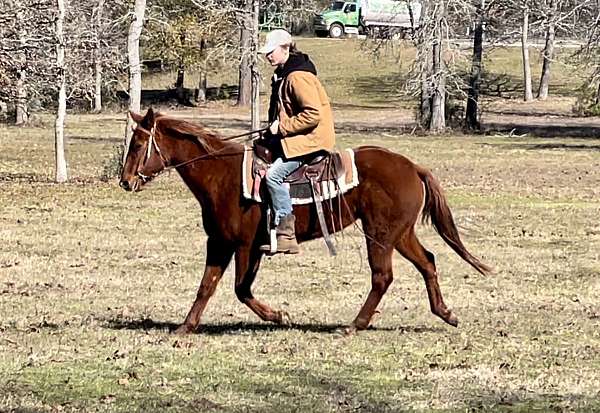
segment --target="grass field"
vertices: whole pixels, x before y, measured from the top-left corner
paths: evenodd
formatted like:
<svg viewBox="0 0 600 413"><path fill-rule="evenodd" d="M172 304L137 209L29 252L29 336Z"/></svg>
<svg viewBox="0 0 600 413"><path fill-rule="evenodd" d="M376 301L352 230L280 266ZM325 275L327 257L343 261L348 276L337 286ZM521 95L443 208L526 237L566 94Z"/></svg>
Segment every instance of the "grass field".
<svg viewBox="0 0 600 413"><path fill-rule="evenodd" d="M328 93L335 103L349 107L359 106L394 107L402 106L410 108L409 98L406 97L403 83L407 78L415 53L414 49L409 42L393 42L380 47L375 59L373 52L373 45L370 41L355 39L324 39L299 37L297 41L298 48L309 55L316 65L322 82L327 86ZM521 49L517 47L500 48L495 47L485 51L483 90L509 98L521 97L522 80ZM557 51L557 58L553 63L553 75L551 79L551 92L555 95L572 95L572 91L582 85L587 74L571 64L573 49L559 49ZM208 75L209 86L234 85L238 82L237 67L233 64ZM145 82L147 89L162 89L173 85L176 78L176 72L148 76ZM460 70L467 72L471 59L471 50L454 46L454 60L458 62ZM541 50L531 47L531 65L534 87L537 87L541 69ZM262 73L267 74L263 79L263 90L268 90L271 69L262 60ZM197 73L191 72L186 77L185 86L191 88L197 87Z"/></svg>
<svg viewBox="0 0 600 413"><path fill-rule="evenodd" d="M234 297L231 267L208 306L200 334L182 337L169 334L184 318L194 297L206 254L199 206L175 174L162 177L143 193L131 194L119 189L115 180L104 182L98 179L123 134L123 114L70 115L67 127L70 184L52 184L53 142L51 119L42 115L38 127L20 128L0 127L0 392L0 411L40 412L89 411L373 412L426 411L600 411L600 219L600 143L598 139L455 135L431 137L396 133L393 129L379 130L382 123L411 117L410 112L377 106L377 101L361 98L356 107L336 106L340 147L374 144L388 147L432 169L444 187L468 249L496 268L493 276L481 277L460 260L428 226L417 228L424 245L436 254L442 292L461 323L452 329L430 313L423 281L415 269L399 256L394 257L395 278L370 329L348 338L337 332L355 317L368 292L370 280L363 239L352 227L338 238L339 257L329 258L322 240L303 244L302 256L264 259L255 287L256 296L293 316L291 328L262 323ZM182 113L226 132L228 122L245 123L247 115L220 102ZM373 77L394 76L389 66L372 69ZM328 78L334 90L347 90L344 79Z"/></svg>

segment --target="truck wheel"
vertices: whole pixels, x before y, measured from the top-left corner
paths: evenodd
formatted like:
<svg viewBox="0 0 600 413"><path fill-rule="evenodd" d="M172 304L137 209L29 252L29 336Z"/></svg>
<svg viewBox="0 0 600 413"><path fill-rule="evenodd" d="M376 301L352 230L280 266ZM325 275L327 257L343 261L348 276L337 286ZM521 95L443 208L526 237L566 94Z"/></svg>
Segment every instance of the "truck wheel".
<svg viewBox="0 0 600 413"><path fill-rule="evenodd" d="M337 23L333 23L330 27L329 32L329 36L332 38L339 38L343 36L344 32L343 26Z"/></svg>

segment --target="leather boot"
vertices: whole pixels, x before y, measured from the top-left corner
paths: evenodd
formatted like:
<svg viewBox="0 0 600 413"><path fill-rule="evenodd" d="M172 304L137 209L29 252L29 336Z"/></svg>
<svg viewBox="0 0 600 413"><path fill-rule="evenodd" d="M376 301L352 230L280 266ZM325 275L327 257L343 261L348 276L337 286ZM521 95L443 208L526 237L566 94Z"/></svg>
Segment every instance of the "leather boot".
<svg viewBox="0 0 600 413"><path fill-rule="evenodd" d="M279 253L294 254L298 254L300 251L295 235L295 217L293 214L289 214L282 218L276 228L277 250L273 254ZM271 249L269 245L262 245L259 250L269 253Z"/></svg>

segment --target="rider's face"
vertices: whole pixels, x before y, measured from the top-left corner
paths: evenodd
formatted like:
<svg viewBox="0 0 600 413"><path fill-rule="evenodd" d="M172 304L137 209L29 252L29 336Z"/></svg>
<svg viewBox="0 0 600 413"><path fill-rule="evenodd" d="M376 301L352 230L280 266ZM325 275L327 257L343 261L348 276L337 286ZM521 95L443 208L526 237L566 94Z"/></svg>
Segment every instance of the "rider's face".
<svg viewBox="0 0 600 413"><path fill-rule="evenodd" d="M266 58L272 66L277 66L285 64L289 57L289 48L285 46L277 46L271 53L266 54Z"/></svg>

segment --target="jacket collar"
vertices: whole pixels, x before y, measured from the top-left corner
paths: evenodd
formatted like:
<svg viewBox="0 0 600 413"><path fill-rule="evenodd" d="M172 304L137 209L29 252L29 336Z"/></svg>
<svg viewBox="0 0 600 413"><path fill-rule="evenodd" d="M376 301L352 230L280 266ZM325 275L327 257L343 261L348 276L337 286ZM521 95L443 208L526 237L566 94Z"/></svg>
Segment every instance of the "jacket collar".
<svg viewBox="0 0 600 413"><path fill-rule="evenodd" d="M286 62L283 66L278 67L275 71L275 75L277 79L285 78L291 73L297 71L304 71L312 73L317 76L317 72L316 68L310 59L308 55L301 53L299 54L291 54Z"/></svg>

